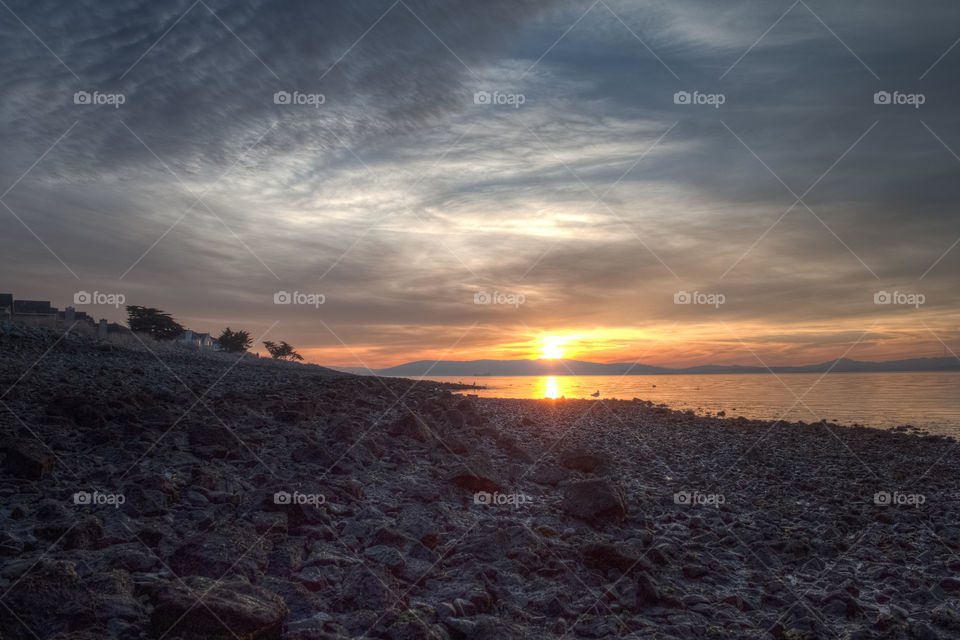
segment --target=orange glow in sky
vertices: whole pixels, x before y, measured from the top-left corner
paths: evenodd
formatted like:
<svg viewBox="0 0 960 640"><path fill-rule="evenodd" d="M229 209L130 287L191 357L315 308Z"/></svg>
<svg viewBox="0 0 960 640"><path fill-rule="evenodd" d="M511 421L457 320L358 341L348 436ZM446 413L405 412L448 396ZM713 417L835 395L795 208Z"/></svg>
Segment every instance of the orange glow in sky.
<svg viewBox="0 0 960 640"><path fill-rule="evenodd" d="M812 364L843 356L863 360L879 360L912 357L943 357L944 345L929 335L918 335L913 326L902 322L877 323L866 335L863 323L856 319L845 321L838 319L827 323L800 323L787 327L745 322L637 327L552 328L538 331L527 325L502 327L492 325L480 326L465 334L461 329L436 326L418 328L416 333L398 335L393 343L350 343L349 349L335 340L323 347L295 345L307 361L332 366L383 368L419 360L540 359L571 359L605 363L624 362L679 367L707 364L778 365ZM948 335L948 326L937 325L937 334ZM448 345L444 348L434 347L431 343Z"/></svg>

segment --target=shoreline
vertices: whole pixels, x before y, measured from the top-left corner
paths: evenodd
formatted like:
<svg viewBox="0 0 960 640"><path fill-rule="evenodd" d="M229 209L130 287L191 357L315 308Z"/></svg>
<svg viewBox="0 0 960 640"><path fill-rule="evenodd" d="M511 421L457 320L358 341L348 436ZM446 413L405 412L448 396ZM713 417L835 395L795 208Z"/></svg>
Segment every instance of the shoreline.
<svg viewBox="0 0 960 640"><path fill-rule="evenodd" d="M955 439L826 423L791 423L697 416L634 400L519 400L471 397L434 382L355 376L317 367L207 358L98 345L95 341L0 334L0 381L6 393L0 468L0 591L16 617L0 616L2 637L83 640L96 637L257 638L640 638L949 638L960 632L960 475Z"/></svg>

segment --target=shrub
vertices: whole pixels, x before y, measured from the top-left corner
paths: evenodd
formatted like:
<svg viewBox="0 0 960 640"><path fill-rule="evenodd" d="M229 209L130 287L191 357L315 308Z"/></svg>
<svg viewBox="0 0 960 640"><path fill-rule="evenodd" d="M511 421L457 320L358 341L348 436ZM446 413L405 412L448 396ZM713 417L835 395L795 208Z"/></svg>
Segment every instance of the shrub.
<svg viewBox="0 0 960 640"><path fill-rule="evenodd" d="M264 341L264 345L272 358L276 359L293 361L296 360L303 360L302 356L293 349L293 347L284 341L281 341L279 345L271 341Z"/></svg>

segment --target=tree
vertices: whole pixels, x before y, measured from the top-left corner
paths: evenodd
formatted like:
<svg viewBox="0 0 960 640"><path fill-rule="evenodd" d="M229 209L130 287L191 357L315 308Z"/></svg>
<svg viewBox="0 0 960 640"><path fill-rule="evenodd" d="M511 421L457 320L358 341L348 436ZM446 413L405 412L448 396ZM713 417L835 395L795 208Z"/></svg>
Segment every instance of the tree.
<svg viewBox="0 0 960 640"><path fill-rule="evenodd" d="M292 360L303 360L302 356L293 349L294 348L283 340L279 345L271 341L264 341L264 345L272 358L277 359L294 361Z"/></svg>
<svg viewBox="0 0 960 640"><path fill-rule="evenodd" d="M131 305L126 307L129 328L134 332L141 333L146 333L158 340L172 340L183 334L184 328L168 314L158 309Z"/></svg>
<svg viewBox="0 0 960 640"><path fill-rule="evenodd" d="M228 326L221 334L217 340L221 350L226 352L233 353L243 352L247 351L252 344L252 339L247 331L242 330L233 332Z"/></svg>

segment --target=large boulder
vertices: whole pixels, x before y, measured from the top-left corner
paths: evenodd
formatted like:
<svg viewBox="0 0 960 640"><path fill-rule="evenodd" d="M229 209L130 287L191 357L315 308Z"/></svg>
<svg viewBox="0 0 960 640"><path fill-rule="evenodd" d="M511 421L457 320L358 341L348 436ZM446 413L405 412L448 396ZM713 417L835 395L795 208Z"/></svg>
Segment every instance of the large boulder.
<svg viewBox="0 0 960 640"><path fill-rule="evenodd" d="M277 421L288 425L295 425L314 418L317 414L318 408L317 400L308 396L298 398L286 397L266 407L267 411L272 414Z"/></svg>
<svg viewBox="0 0 960 640"><path fill-rule="evenodd" d="M229 573L239 574L251 579L266 569L271 545L266 538L257 534L254 526L246 524L232 524L223 526L221 530L202 533L191 537L171 555L168 566L179 576L196 575L218 579Z"/></svg>
<svg viewBox="0 0 960 640"><path fill-rule="evenodd" d="M453 470L446 477L446 481L460 487L475 492L485 492L492 493L501 491L502 483L499 479L499 474L495 473L488 463L477 457L473 457L467 460L458 461L454 466Z"/></svg>
<svg viewBox="0 0 960 640"><path fill-rule="evenodd" d="M568 469L576 470L588 473L592 473L607 462L604 457L581 447L571 447L563 452L560 457L561 464Z"/></svg>
<svg viewBox="0 0 960 640"><path fill-rule="evenodd" d="M43 478L51 471L54 465L54 456L42 443L36 440L19 440L9 445L4 448L5 454L4 467L9 474L21 478L34 480Z"/></svg>
<svg viewBox="0 0 960 640"><path fill-rule="evenodd" d="M626 518L628 511L626 500L623 491L610 480L602 478L573 482L564 487L562 506L567 513L596 525L606 522L620 522Z"/></svg>
<svg viewBox="0 0 960 640"><path fill-rule="evenodd" d="M646 561L643 555L637 553L636 550L626 545L613 544L604 542L589 543L580 550L584 566L605 573L611 569L615 569L623 573L628 574L642 570L653 571L650 563Z"/></svg>
<svg viewBox="0 0 960 640"><path fill-rule="evenodd" d="M5 640L24 640L49 637L57 633L88 628L96 622L96 613L93 599L77 572L74 563L43 558L36 565L28 570L4 595L4 605L17 614L15 618L5 609L0 618L0 636Z"/></svg>
<svg viewBox="0 0 960 640"><path fill-rule="evenodd" d="M412 438L421 442L425 442L433 438L433 433L425 418L413 412L407 412L399 419L388 427L387 431L390 435L397 436L404 436Z"/></svg>
<svg viewBox="0 0 960 640"><path fill-rule="evenodd" d="M217 581L201 576L191 576L182 581L172 581L157 588L152 595L153 612L151 618L152 633L157 637L164 635L179 636L187 640L279 640L288 610L283 600L271 591L238 579Z"/></svg>

